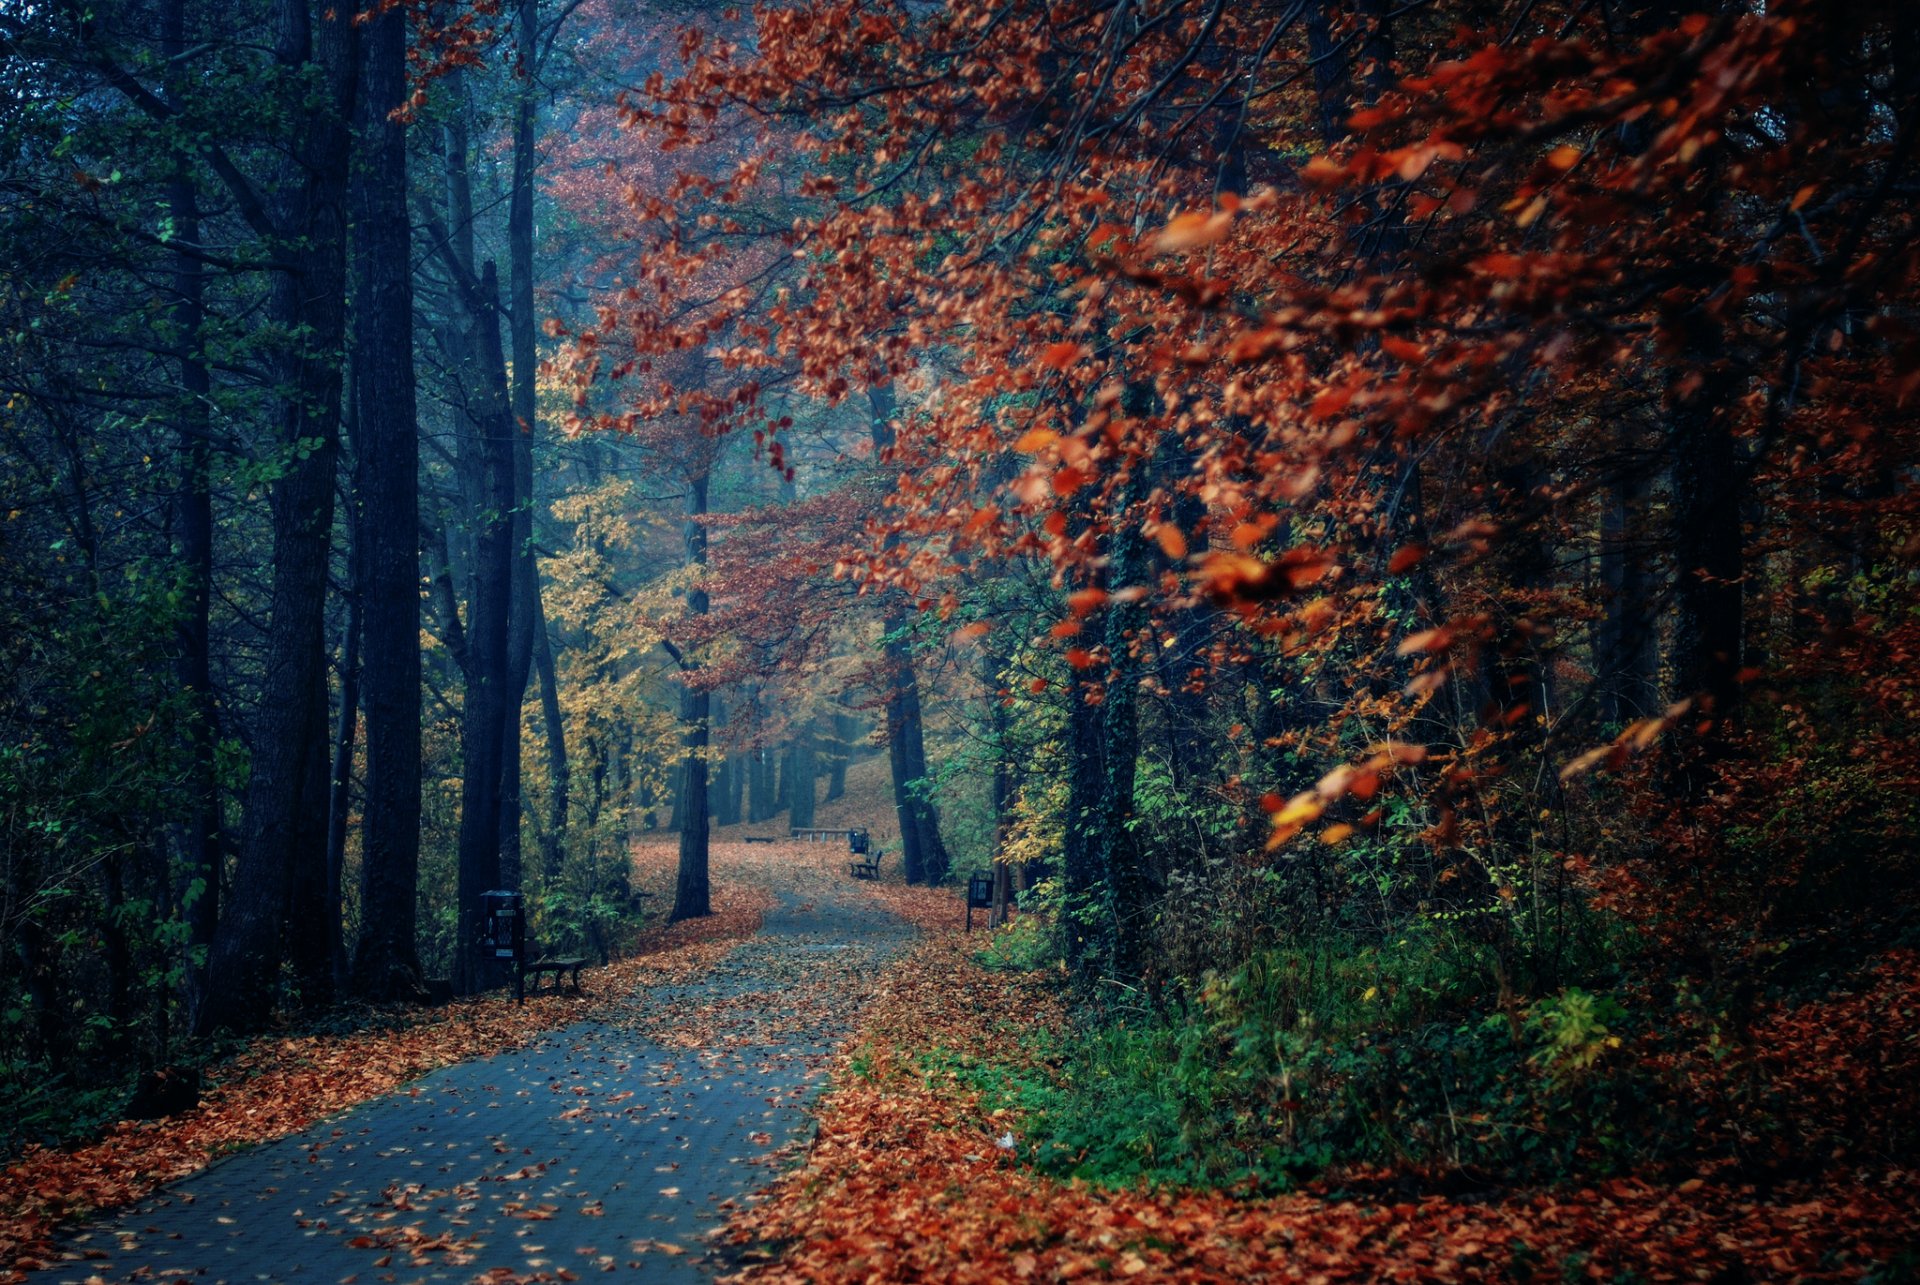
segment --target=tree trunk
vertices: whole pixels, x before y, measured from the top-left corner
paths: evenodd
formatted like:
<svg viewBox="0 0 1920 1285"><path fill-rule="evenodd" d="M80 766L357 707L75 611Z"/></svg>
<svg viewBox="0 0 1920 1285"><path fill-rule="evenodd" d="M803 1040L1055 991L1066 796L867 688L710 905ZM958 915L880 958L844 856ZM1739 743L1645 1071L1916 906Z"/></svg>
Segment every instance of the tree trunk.
<svg viewBox="0 0 1920 1285"><path fill-rule="evenodd" d="M707 748L710 740L709 691L693 681L694 663L689 655L678 656L683 673L682 715L687 781L684 797L685 820L680 833L678 874L671 922L710 915L709 862L709 819L707 813ZM705 616L710 604L703 580L707 559L707 530L702 520L708 511L708 477L703 472L689 479L689 519L685 528L686 556L696 578L686 597L689 617Z"/></svg>
<svg viewBox="0 0 1920 1285"><path fill-rule="evenodd" d="M947 877L951 863L939 833L937 813L926 793L928 782L918 684L907 634L909 627L904 606L897 601L883 613L884 645L889 689L886 711L889 753L894 799L902 840L906 877L909 882L939 883Z"/></svg>
<svg viewBox="0 0 1920 1285"><path fill-rule="evenodd" d="M1069 966L1076 971L1092 967L1104 956L1103 942L1089 932L1093 922L1089 912L1105 900L1108 881L1099 835L1098 807L1104 784L1099 707L1087 701L1078 681L1069 688L1064 741L1068 794L1063 830L1062 876L1064 908L1059 920L1062 952Z"/></svg>
<svg viewBox="0 0 1920 1285"><path fill-rule="evenodd" d="M333 952L339 933L340 903L329 900L327 825L330 802L328 783L330 759L318 743L306 757L294 849L287 854L289 873L285 908L287 953L290 976L301 1009L310 1011L330 1004L334 998ZM328 690L324 671L311 696L313 725L323 734L328 725Z"/></svg>
<svg viewBox="0 0 1920 1285"><path fill-rule="evenodd" d="M557 695L557 679L550 638L541 605L536 598L535 660L539 674L543 721L546 725L546 739L548 751L550 800L543 862L548 883L558 879L564 864L570 788L570 763L566 746L564 722Z"/></svg>
<svg viewBox="0 0 1920 1285"><path fill-rule="evenodd" d="M1657 712L1657 643L1646 525L1649 516L1651 488L1644 470L1637 467L1612 482L1602 497L1599 572L1604 592L1605 613L1597 629L1595 670L1599 676L1601 718L1619 724Z"/></svg>
<svg viewBox="0 0 1920 1285"><path fill-rule="evenodd" d="M273 358L283 397L278 413L286 470L272 491L273 571L260 706L230 907L210 950L208 990L194 1020L196 1031L259 1029L270 1015L284 951L283 925L289 857L295 850L308 755L324 752L325 726L314 726L311 693L324 676L324 610L333 512L344 322L346 228L343 219L347 164L347 119L353 80L351 15L337 12L313 29L303 0L280 0L276 15L276 60L289 75L310 64L319 71L323 97L304 123L275 200L276 256L289 266L274 276L268 304L274 332L288 338Z"/></svg>
<svg viewBox="0 0 1920 1285"><path fill-rule="evenodd" d="M353 762L360 701L360 651L363 623L360 594L357 590L349 596L347 621L341 665L341 700L328 789L326 873L326 899L331 910L329 955L336 990L348 985L350 976L343 932L345 850L351 815ZM349 580L358 587L361 581L357 539L350 533Z"/></svg>
<svg viewBox="0 0 1920 1285"><path fill-rule="evenodd" d="M1705 711L1716 721L1730 716L1738 703L1739 688L1736 676L1742 662L1743 582L1744 568L1737 452L1729 423L1730 376L1716 370L1700 389L1675 409L1672 421L1672 550L1675 572L1675 606L1671 656L1676 698L1700 697ZM1719 357L1717 337L1702 337L1694 345L1686 369L1711 370Z"/></svg>
<svg viewBox="0 0 1920 1285"><path fill-rule="evenodd" d="M688 774L684 759L674 766L670 791L668 829L676 834L682 831L687 822L687 813L685 805L688 787ZM683 701L682 718L687 717Z"/></svg>
<svg viewBox="0 0 1920 1285"><path fill-rule="evenodd" d="M826 801L833 801L845 796L847 770L851 759L854 740L858 733L858 723L851 715L835 712L832 717L834 736L830 753L829 782L826 793Z"/></svg>
<svg viewBox="0 0 1920 1285"><path fill-rule="evenodd" d="M816 741L811 721L797 727L787 761L789 823L791 827L808 828L815 824L817 761Z"/></svg>
<svg viewBox="0 0 1920 1285"><path fill-rule="evenodd" d="M896 592L889 594L883 622L887 682L886 721L895 805L902 839L903 861L907 881L937 884L946 878L951 864L939 832L937 812L929 798L919 691L908 638L907 605ZM870 431L877 458L884 459L894 440L891 422L895 399L891 385L878 385L870 390Z"/></svg>
<svg viewBox="0 0 1920 1285"><path fill-rule="evenodd" d="M994 820L994 834L992 854L994 881L989 927L999 927L1007 921L1012 891L1011 864L1001 858L1013 824L1013 806L1020 769L1013 752L1011 712L1001 696L1002 678L1009 662L996 648L983 648L982 679L987 696L988 721L994 758L991 786L991 809Z"/></svg>
<svg viewBox="0 0 1920 1285"><path fill-rule="evenodd" d="M534 297L533 187L536 164L534 74L539 0L519 0L515 31L517 71L513 134L513 161L508 210L509 324L512 361L510 396L513 425L512 581L510 592L500 824L502 879L511 887L521 887L521 709L528 684L538 616L539 585L532 530L532 445L537 426L537 328Z"/></svg>
<svg viewBox="0 0 1920 1285"><path fill-rule="evenodd" d="M1122 978L1138 975L1141 959L1138 926L1146 921L1149 895L1131 831L1139 741L1138 704L1142 664L1134 653L1133 638L1150 623L1142 601L1123 601L1120 591L1148 584L1148 556L1141 524L1150 479L1143 463L1134 463L1122 488L1117 526L1109 535L1107 579L1112 598L1106 611L1104 639L1110 660L1100 711L1102 767L1094 833L1098 852L1095 865L1106 873L1111 918L1112 952L1109 967ZM1136 381L1129 383L1123 404L1126 414L1137 421L1154 411L1152 389Z"/></svg>
<svg viewBox="0 0 1920 1285"><path fill-rule="evenodd" d="M737 793L734 788L737 760L736 755L722 755L718 766L709 772L708 795L708 810L712 823L718 827L738 823ZM716 693L710 696L711 722L716 729L728 727L733 711L729 703Z"/></svg>
<svg viewBox="0 0 1920 1285"><path fill-rule="evenodd" d="M770 819L777 814L777 794L774 767L771 754L765 747L756 747L748 753L748 821L755 824Z"/></svg>
<svg viewBox="0 0 1920 1285"><path fill-rule="evenodd" d="M211 685L210 605L213 557L213 522L209 474L210 374L201 351L205 284L204 266L194 255L183 252L171 256L175 300L172 318L181 352L178 374L182 397L178 412L179 486L173 503L183 595L177 631L177 677L189 708L189 804L180 832L180 848L188 889L185 899L190 944L204 948L212 943L219 915L221 809L213 759L217 732ZM168 210L179 246L197 246L200 242L197 197L187 156L178 152L168 187ZM172 63L186 50L184 0L169 0L163 23L163 53ZM177 86L169 84L169 95L178 106Z"/></svg>
<svg viewBox="0 0 1920 1285"><path fill-rule="evenodd" d="M421 788L419 477L412 329L412 276L405 125L391 118L406 100L406 17L397 9L374 14L364 28L353 198L355 220L354 355L358 597L364 649L361 691L366 717L366 771L361 860L360 930L352 972L355 991L376 1001L410 997L420 992L416 931Z"/></svg>
<svg viewBox="0 0 1920 1285"><path fill-rule="evenodd" d="M458 868L458 932L453 973L456 993L471 994L495 984L497 969L480 954L481 923L479 895L502 884L500 824L506 710L511 702L508 662L512 569L513 441L497 310L498 284L493 263L487 262L478 283L465 292L477 366L479 413L469 427L474 434L481 506L474 514L474 571L467 623L468 663L462 733L463 779Z"/></svg>

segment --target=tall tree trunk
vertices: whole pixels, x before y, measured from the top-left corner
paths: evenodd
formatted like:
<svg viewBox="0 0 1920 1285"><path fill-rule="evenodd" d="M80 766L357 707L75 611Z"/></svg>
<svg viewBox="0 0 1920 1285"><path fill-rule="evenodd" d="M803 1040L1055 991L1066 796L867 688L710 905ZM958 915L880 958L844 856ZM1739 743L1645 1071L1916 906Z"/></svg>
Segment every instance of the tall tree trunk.
<svg viewBox="0 0 1920 1285"><path fill-rule="evenodd" d="M981 677L987 696L988 727L992 741L993 761L990 802L994 825L992 854L994 882L989 926L998 928L1007 921L1012 889L1012 864L1001 857L1013 825L1013 803L1017 792L1020 769L1013 752L1011 711L1001 697L1002 679L1010 660L996 646L983 647Z"/></svg>
<svg viewBox="0 0 1920 1285"><path fill-rule="evenodd" d="M816 737L810 719L796 728L787 761L789 823L791 827L808 828L815 824L817 761Z"/></svg>
<svg viewBox="0 0 1920 1285"><path fill-rule="evenodd" d="M302 1010L322 1008L334 1000L333 950L338 933L339 903L328 899L327 821L330 801L328 782L330 759L318 743L305 761L294 849L287 854L289 870L285 908L287 953L290 977ZM313 724L324 732L328 725L328 688L324 671L311 696Z"/></svg>
<svg viewBox="0 0 1920 1285"><path fill-rule="evenodd" d="M1658 709L1656 687L1657 656L1656 619L1648 561L1652 550L1646 525L1649 519L1651 486L1643 468L1635 466L1608 486L1602 497L1599 567L1606 608L1597 630L1596 669L1600 682L1601 716L1608 721L1622 723L1652 714Z"/></svg>
<svg viewBox="0 0 1920 1285"><path fill-rule="evenodd" d="M682 715L687 778L684 794L684 822L680 830L678 875L670 922L710 915L709 858L709 819L707 813L707 750L710 739L710 691L691 679L696 667L690 655L677 656L683 672ZM708 555L707 528L702 520L708 512L708 476L702 471L689 479L689 519L685 527L686 557L696 579L687 596L687 615L696 618L706 615L710 602L703 581Z"/></svg>
<svg viewBox="0 0 1920 1285"><path fill-rule="evenodd" d="M746 755L736 752L727 755L724 765L722 788L719 801L718 824L727 825L738 825L743 819L742 803L748 760Z"/></svg>
<svg viewBox="0 0 1920 1285"><path fill-rule="evenodd" d="M473 993L493 984L495 970L480 954L480 894L501 885L500 842L501 789L506 710L511 700L508 658L512 569L513 443L497 308L498 286L494 265L487 262L480 280L462 293L467 298L480 384L479 413L472 425L482 505L474 515L474 572L467 630L468 665L462 735L463 772L458 871L458 931L454 977L456 993Z"/></svg>
<svg viewBox="0 0 1920 1285"><path fill-rule="evenodd" d="M830 753L829 782L825 797L827 801L834 801L844 796L846 787L846 776L852 753L854 740L858 732L858 722L850 715L836 711L832 717L834 736Z"/></svg>
<svg viewBox="0 0 1920 1285"><path fill-rule="evenodd" d="M1742 663L1743 589L1744 566L1738 460L1730 422L1731 376L1714 368L1720 357L1718 337L1702 335L1693 345L1687 368L1711 371L1699 390L1676 406L1672 418L1672 551L1675 573L1675 602L1671 664L1677 697L1701 696L1706 711L1717 721L1731 716L1739 699L1737 673Z"/></svg>
<svg viewBox="0 0 1920 1285"><path fill-rule="evenodd" d="M297 850L300 796L310 754L324 753L325 725L315 726L310 695L324 675L324 610L334 502L344 325L347 143L354 71L352 14L331 10L315 30L303 0L280 0L276 8L276 61L289 79L314 66L322 88L317 108L307 115L275 200L276 256L288 266L274 276L268 306L276 334L286 337L274 360L283 397L278 413L287 469L272 491L273 570L261 698L230 908L210 951L208 989L194 1023L198 1031L259 1029L269 1016L284 955L283 925L289 856Z"/></svg>
<svg viewBox="0 0 1920 1285"><path fill-rule="evenodd" d="M108 980L106 1046L116 1058L124 1057L132 1034L133 1020L132 996L134 961L125 912L126 903L125 854L110 850L101 862L107 912L101 922L100 932Z"/></svg>
<svg viewBox="0 0 1920 1285"><path fill-rule="evenodd" d="M770 819L777 814L777 796L774 766L769 749L755 746L748 754L748 823L757 823Z"/></svg>
<svg viewBox="0 0 1920 1285"><path fill-rule="evenodd" d="M887 638L883 645L889 689L886 709L889 755L895 805L902 839L904 868L909 882L940 883L949 873L950 861L939 832L937 814L926 792L928 786L919 688L908 636L909 626L905 605L896 601L882 615Z"/></svg>
<svg viewBox="0 0 1920 1285"><path fill-rule="evenodd" d="M928 786L919 690L909 642L907 605L897 593L890 593L883 614L885 671L887 679L886 721L895 805L902 839L904 872L909 882L939 883L947 877L951 863L939 832L937 812L926 792ZM870 388L870 431L877 458L884 459L893 442L891 420L895 403L891 384Z"/></svg>
<svg viewBox="0 0 1920 1285"><path fill-rule="evenodd" d="M546 878L550 883L558 878L564 864L570 788L570 763L565 740L565 727L558 699L555 666L547 624L536 599L535 661L538 671L542 709L548 752L550 803L543 858Z"/></svg>
<svg viewBox="0 0 1920 1285"><path fill-rule="evenodd" d="M507 886L519 888L521 864L521 708L528 684L538 616L539 585L532 530L532 446L537 427L536 372L538 359L534 291L533 187L537 156L535 150L535 79L538 0L519 0L515 26L517 74L513 134L513 162L508 209L509 323L512 363L510 394L513 422L512 580L510 594L500 824L501 870Z"/></svg>
<svg viewBox="0 0 1920 1285"><path fill-rule="evenodd" d="M221 811L214 761L217 727L211 687L210 605L213 557L213 526L210 481L210 373L201 351L206 276L200 259L182 250L171 257L175 300L172 317L181 354L178 374L182 397L178 413L179 484L174 501L183 599L177 627L178 679L189 707L189 803L179 839L188 891L186 910L191 944L204 949L212 943L219 916L221 871L220 837ZM201 242L197 198L187 155L177 152L166 196L178 246L196 246ZM162 51L173 66L186 49L184 0L169 0L163 21ZM169 97L179 106L178 85L169 84Z"/></svg>
<svg viewBox="0 0 1920 1285"><path fill-rule="evenodd" d="M421 784L419 477L412 329L412 276L405 125L392 118L406 99L406 16L399 8L375 12L364 28L353 198L355 219L354 354L358 596L364 651L361 687L366 719L366 772L361 861L360 930L351 973L356 992L381 1001L415 995L421 990L416 940Z"/></svg>
<svg viewBox="0 0 1920 1285"><path fill-rule="evenodd" d="M350 530L349 580L357 587L348 599L348 613L341 665L341 696L328 789L329 793L326 834L326 897L329 910L329 956L336 992L350 983L350 964L345 947L343 929L345 853L352 803L352 772L360 707L360 652L363 623L361 604L358 540Z"/></svg>
<svg viewBox="0 0 1920 1285"><path fill-rule="evenodd" d="M1069 689L1064 740L1068 794L1063 830L1062 880L1065 912L1059 918L1062 953L1069 966L1076 971L1099 967L1104 955L1100 938L1089 935L1093 907L1104 905L1109 878L1099 837L1099 804L1104 786L1099 706L1089 702L1077 680Z"/></svg>
<svg viewBox="0 0 1920 1285"><path fill-rule="evenodd" d="M1149 625L1143 602L1123 600L1121 591L1148 583L1148 556L1141 524L1150 479L1145 461L1135 461L1121 489L1118 523L1109 535L1107 583L1112 597L1106 611L1104 639L1110 661L1099 714L1103 761L1095 833L1098 856L1095 864L1106 873L1112 934L1110 968L1121 977L1138 975L1140 961L1139 927L1147 917L1149 895L1131 831L1139 743L1138 704L1142 665L1135 653L1134 637ZM1126 415L1138 422L1154 411L1152 389L1136 380L1128 384L1123 404Z"/></svg>
<svg viewBox="0 0 1920 1285"><path fill-rule="evenodd" d="M737 793L733 787L737 770L737 756L727 754L722 756L717 767L710 771L708 789L708 809L712 823L717 826L726 826L738 823ZM716 693L710 696L711 723L717 729L728 727L733 711L731 704Z"/></svg>

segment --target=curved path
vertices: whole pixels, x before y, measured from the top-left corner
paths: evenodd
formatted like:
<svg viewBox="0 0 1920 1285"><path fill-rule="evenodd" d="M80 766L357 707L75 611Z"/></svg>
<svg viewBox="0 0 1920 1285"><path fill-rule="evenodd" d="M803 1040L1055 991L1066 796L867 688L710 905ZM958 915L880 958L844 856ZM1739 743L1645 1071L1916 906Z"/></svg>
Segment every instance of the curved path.
<svg viewBox="0 0 1920 1285"><path fill-rule="evenodd" d="M65 1239L66 1259L29 1278L36 1281L355 1282L624 1279L669 1283L706 1280L706 1233L757 1186L808 1127L803 1105L880 965L904 946L913 929L795 852L795 881L780 890L760 934L729 953L702 981L641 990L614 1020L574 1025L505 1055L451 1066L294 1136L239 1154Z"/></svg>

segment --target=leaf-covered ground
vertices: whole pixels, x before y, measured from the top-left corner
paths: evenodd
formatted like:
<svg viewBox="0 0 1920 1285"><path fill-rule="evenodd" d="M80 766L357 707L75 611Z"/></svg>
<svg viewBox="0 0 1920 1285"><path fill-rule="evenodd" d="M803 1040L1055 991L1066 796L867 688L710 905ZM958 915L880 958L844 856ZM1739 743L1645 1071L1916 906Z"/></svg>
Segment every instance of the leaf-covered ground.
<svg viewBox="0 0 1920 1285"><path fill-rule="evenodd" d="M66 1149L29 1148L0 1174L0 1270L10 1282L48 1261L55 1231L74 1219L133 1202L231 1152L290 1134L326 1116L376 1097L439 1066L518 1047L547 1029L623 1011L622 1000L637 988L696 979L756 930L770 897L761 883L732 880L715 887L715 915L706 919L648 928L631 956L587 971L585 996L546 993L517 1006L509 996L493 995L432 1010L368 1010L357 1029L263 1037L206 1072L209 1088L197 1110L168 1120L122 1123L94 1142ZM637 858L642 885L663 887L663 851L643 848Z"/></svg>
<svg viewBox="0 0 1920 1285"><path fill-rule="evenodd" d="M1344 1188L1248 1201L1221 1192L1107 1191L1041 1177L1019 1166L1009 1143L1019 1121L993 1113L956 1076L929 1070L933 1049L1016 1049L1006 1023L1059 1024L1067 1016L1044 985L979 967L971 953L981 942L953 931L955 895L887 887L877 894L936 932L889 972L823 1108L818 1139L803 1165L777 1183L769 1199L737 1215L727 1231L744 1259L739 1282L1092 1280L1277 1281L1649 1279L1653 1280L1904 1279L1920 1243L1920 1175L1878 1160L1849 1160L1768 1187L1724 1167L1469 1199L1351 1193L1395 1191L1394 1174L1345 1174ZM1914 1022L1920 1006L1912 959L1888 958L1857 993L1773 1015L1758 1024L1757 1053L1739 1074L1772 1076L1814 1110L1853 1114L1911 1110L1920 1070ZM1705 1095L1727 1086L1704 1066L1698 1079Z"/></svg>

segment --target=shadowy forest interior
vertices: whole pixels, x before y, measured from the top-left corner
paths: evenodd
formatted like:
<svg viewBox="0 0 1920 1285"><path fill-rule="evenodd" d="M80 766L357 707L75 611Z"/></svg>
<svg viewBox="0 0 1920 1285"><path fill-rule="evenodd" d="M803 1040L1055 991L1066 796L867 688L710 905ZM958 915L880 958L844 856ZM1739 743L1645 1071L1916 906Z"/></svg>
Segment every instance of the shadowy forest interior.
<svg viewBox="0 0 1920 1285"><path fill-rule="evenodd" d="M422 1029L510 983L483 937L482 892L519 890L532 952L607 966L718 910L748 836L801 863L796 829L870 830L879 878L838 882L925 928L851 1032L826 1105L872 1089L973 1137L1029 1201L1205 1201L1209 1211L1302 1210L1302 1236L1366 1209L1377 1239L1286 1270L1416 1277L1427 1200L1514 1211L1498 1251L1462 1252L1455 1278L1913 1279L1919 1268L1920 477L1920 20L1904 0L770 0L750 9L668 0L0 0L0 1153L14 1178L99 1139L178 1127L272 1039ZM812 1208L752 1228L767 1279L961 1279L928 1259L890 1258ZM1537 1212L1613 1182L1711 1206L1657 1259ZM1172 1222L1070 1271L1080 1229L1022 1249L1015 1275L1213 1279ZM934 1204L956 1243L991 1244L1016 1223ZM900 996L986 996L972 1026ZM115 1203L90 1196L34 1206L59 1224ZM993 890L958 937L970 874Z"/></svg>

